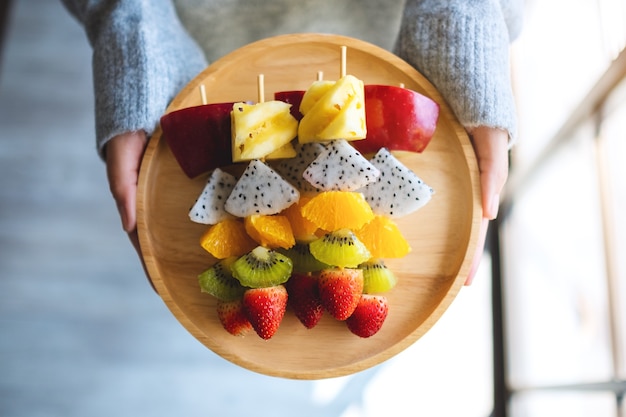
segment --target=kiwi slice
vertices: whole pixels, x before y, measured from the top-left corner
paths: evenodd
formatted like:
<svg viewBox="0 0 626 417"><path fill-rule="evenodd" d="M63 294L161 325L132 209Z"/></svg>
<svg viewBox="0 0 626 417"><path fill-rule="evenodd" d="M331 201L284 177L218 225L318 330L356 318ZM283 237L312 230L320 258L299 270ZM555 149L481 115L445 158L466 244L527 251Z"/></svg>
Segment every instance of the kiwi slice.
<svg viewBox="0 0 626 417"><path fill-rule="evenodd" d="M359 265L359 268L363 271L364 285L363 292L369 294L386 292L392 289L397 283L397 277L385 264L382 259L371 259Z"/></svg>
<svg viewBox="0 0 626 417"><path fill-rule="evenodd" d="M343 268L345 267L354 268L371 258L371 254L367 248L356 236L350 229L340 229L329 233L309 244L310 251L313 256L320 261L329 265Z"/></svg>
<svg viewBox="0 0 626 417"><path fill-rule="evenodd" d="M200 274L198 277L199 284L202 292L208 293L223 301L231 301L242 297L245 289L238 280L234 279L231 272L231 267L237 258L231 257L219 261L210 268Z"/></svg>
<svg viewBox="0 0 626 417"><path fill-rule="evenodd" d="M300 273L316 272L329 267L329 265L320 261L311 254L308 242L307 243L297 241L295 245L288 249L277 249L282 253L291 259L293 263L293 272Z"/></svg>
<svg viewBox="0 0 626 417"><path fill-rule="evenodd" d="M233 263L231 268L233 276L245 287L256 288L275 286L286 282L289 278L293 269L293 264L291 259L278 251L261 246L257 246L256 248L240 257Z"/></svg>

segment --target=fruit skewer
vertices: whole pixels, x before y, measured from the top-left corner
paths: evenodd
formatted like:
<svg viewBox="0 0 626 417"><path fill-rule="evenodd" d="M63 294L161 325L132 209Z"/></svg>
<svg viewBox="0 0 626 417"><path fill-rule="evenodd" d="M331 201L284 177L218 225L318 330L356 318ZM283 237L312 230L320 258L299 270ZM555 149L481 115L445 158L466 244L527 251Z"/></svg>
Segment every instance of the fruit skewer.
<svg viewBox="0 0 626 417"><path fill-rule="evenodd" d="M354 135L355 120L365 129L364 82L346 74L346 46L341 46L340 79L336 82L323 82L323 74L320 70L317 75L318 89L307 111L300 107L313 126L321 120L339 120L330 132L326 129L321 131L327 136L305 138L308 143L320 143L323 149L309 165L302 177L320 193L300 208L300 215L317 225L318 234L307 243L309 255L324 264L319 274L320 301L331 316L341 321L347 320L355 310L366 288L388 291L395 285L396 277L378 275L378 282L365 284L364 271L372 268L359 265L380 263L354 233L375 216L361 194L367 184L376 182L381 172L345 140L347 130L357 142L365 137L364 133ZM275 137L280 126L258 117L252 118L274 128L261 135L255 126L247 125L242 121L247 112L263 110L273 103L265 102L264 75L257 74L257 105L235 104L231 113L233 146L234 163L250 159L248 167L233 188L224 205L224 210L243 220L245 232L260 245L243 253L221 254L223 258L238 258L231 265L231 277L248 289L243 292L243 315L247 316L257 334L264 339L270 339L278 329L285 311L287 293L284 288L295 268L291 259L275 251L276 224L269 221L280 218L285 209L298 202L300 197L298 188L293 189L281 174L265 163L265 158L273 149L267 149L253 157L243 151L255 148ZM371 217L358 224L327 223L328 217L340 204L335 200L315 212L322 215L318 218L306 215L323 196L336 195L330 192L361 197L359 201L367 208ZM351 318L348 329L361 337L370 337L380 329L388 308L384 296L377 295L377 303L365 302L371 298L365 297L361 309L365 310L384 305L376 323L364 324L363 319ZM353 204L346 203L344 212L339 215L331 215L335 221L342 219L355 220L357 211ZM291 243L277 245L288 250L296 243L288 222L284 233L292 234ZM211 293L206 287L206 276L215 276L205 271L200 281L205 291ZM209 237L209 232L202 237L201 245L206 248ZM253 303L250 297L262 297L262 302ZM394 238L406 243L398 230ZM298 313L298 317L308 329L312 327L310 322L304 322ZM307 275L318 277L317 271L306 271ZM263 203L264 212L260 213L256 203ZM224 239L227 234L212 234L218 239ZM272 317L260 317L265 309ZM223 323L225 329L240 328ZM303 140L298 127L298 142ZM370 236L381 235L375 230ZM331 300L351 300L346 303ZM257 140L249 143L243 143L249 139ZM399 253L406 254L408 247ZM345 294L339 298L337 291ZM378 256L386 255L377 251Z"/></svg>

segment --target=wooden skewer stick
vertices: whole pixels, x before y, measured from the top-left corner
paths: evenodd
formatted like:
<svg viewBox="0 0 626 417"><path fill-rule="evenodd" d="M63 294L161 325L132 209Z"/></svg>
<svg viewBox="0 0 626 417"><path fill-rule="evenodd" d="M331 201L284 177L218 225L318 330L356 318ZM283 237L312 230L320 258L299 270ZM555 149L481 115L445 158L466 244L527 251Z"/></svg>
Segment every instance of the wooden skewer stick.
<svg viewBox="0 0 626 417"><path fill-rule="evenodd" d="M345 46L341 46L341 57L340 74L340 78L343 78L346 74L346 57L347 47Z"/></svg>
<svg viewBox="0 0 626 417"><path fill-rule="evenodd" d="M205 105L207 104L206 90L204 84L201 84L199 87L200 91L202 104Z"/></svg>
<svg viewBox="0 0 626 417"><path fill-rule="evenodd" d="M322 81L323 79L323 71L318 71L317 74L317 81Z"/></svg>
<svg viewBox="0 0 626 417"><path fill-rule="evenodd" d="M258 77L258 103L263 103L265 98L264 87L264 74L259 74Z"/></svg>
<svg viewBox="0 0 626 417"><path fill-rule="evenodd" d="M405 88L405 84L403 83L399 83L399 87L401 88Z"/></svg>
<svg viewBox="0 0 626 417"><path fill-rule="evenodd" d="M258 103L264 103L265 99L264 84L264 74L258 74L257 79ZM265 157L260 157L260 161L264 163L265 161Z"/></svg>

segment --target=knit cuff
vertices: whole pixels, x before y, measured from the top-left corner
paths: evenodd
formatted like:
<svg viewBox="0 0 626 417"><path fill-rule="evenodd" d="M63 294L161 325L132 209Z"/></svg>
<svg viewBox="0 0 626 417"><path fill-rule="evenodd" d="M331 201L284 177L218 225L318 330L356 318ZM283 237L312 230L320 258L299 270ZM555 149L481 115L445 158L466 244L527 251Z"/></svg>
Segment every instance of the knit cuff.
<svg viewBox="0 0 626 417"><path fill-rule="evenodd" d="M423 7L406 7L396 52L429 79L442 95L457 117L460 123L468 129L480 126L485 126L503 129L509 133L510 145L514 142L516 135L516 112L511 83L509 57L509 33L501 11L497 2L485 2L477 7L478 2L462 2L458 5L434 12Z"/></svg>
<svg viewBox="0 0 626 417"><path fill-rule="evenodd" d="M104 159L104 147L111 138L125 132L142 130L151 135L170 101L186 84L206 66L203 54L178 22L173 8L159 1L145 2L124 2L106 15L100 14L91 23L88 30L93 48L93 61L96 121L96 141L99 155Z"/></svg>

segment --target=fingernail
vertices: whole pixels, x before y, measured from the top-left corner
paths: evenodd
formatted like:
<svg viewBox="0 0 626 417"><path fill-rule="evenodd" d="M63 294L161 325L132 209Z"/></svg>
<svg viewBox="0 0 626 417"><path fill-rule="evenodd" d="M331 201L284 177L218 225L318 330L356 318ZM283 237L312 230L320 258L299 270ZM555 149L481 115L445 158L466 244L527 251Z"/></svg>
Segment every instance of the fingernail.
<svg viewBox="0 0 626 417"><path fill-rule="evenodd" d="M119 212L121 220L123 230L126 232L128 232L130 231L128 225L129 221L128 220L128 216L126 211L124 208L120 208Z"/></svg>
<svg viewBox="0 0 626 417"><path fill-rule="evenodd" d="M496 218L498 214L500 203L500 196L501 195L497 194L492 197L492 198L490 210L490 215L491 213L490 219L492 220Z"/></svg>

